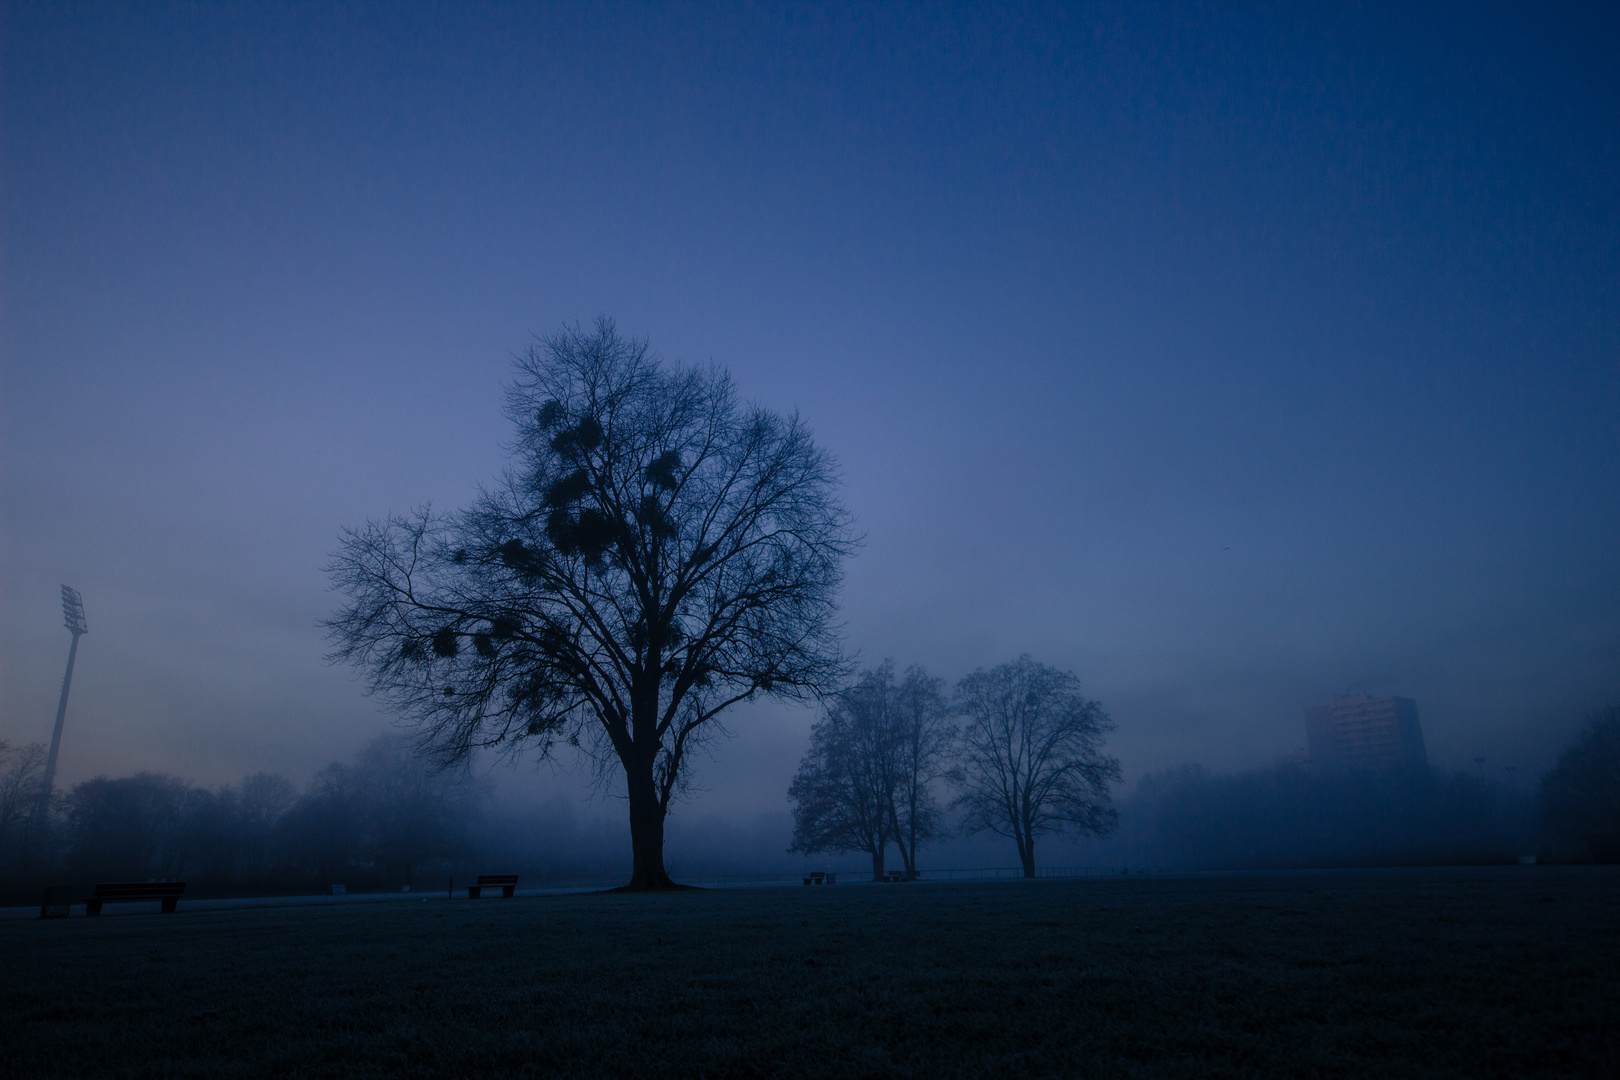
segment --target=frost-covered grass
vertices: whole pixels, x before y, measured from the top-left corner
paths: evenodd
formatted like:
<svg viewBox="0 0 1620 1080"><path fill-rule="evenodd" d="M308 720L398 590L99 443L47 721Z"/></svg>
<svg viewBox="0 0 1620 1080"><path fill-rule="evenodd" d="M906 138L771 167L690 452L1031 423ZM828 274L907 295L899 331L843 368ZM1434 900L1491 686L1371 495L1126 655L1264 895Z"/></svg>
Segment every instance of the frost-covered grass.
<svg viewBox="0 0 1620 1080"><path fill-rule="evenodd" d="M0 1069L7 1077L133 1075L240 1077L445 1075L832 1076L1491 1076L1607 1074L1620 1044L1620 872L1602 869L1495 869L808 888L385 903L142 914L0 923Z"/></svg>

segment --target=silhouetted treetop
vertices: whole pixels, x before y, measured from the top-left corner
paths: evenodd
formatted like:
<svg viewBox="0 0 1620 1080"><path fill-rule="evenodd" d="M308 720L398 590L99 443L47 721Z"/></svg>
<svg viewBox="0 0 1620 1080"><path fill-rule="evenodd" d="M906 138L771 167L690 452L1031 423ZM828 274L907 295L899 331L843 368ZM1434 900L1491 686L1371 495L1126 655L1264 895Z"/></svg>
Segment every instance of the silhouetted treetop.
<svg viewBox="0 0 1620 1080"><path fill-rule="evenodd" d="M1079 680L1071 673L1040 664L1025 655L1014 661L968 675L957 685L955 709L962 717L954 778L960 790L956 804L966 810L964 826L967 831L991 830L1015 840L1026 877L1036 877L1035 838L1042 833L1068 828L1098 836L1113 828L1117 816L1110 804L1109 785L1120 778L1119 762L1102 752L1103 740L1114 725L1098 702L1082 697Z"/></svg>

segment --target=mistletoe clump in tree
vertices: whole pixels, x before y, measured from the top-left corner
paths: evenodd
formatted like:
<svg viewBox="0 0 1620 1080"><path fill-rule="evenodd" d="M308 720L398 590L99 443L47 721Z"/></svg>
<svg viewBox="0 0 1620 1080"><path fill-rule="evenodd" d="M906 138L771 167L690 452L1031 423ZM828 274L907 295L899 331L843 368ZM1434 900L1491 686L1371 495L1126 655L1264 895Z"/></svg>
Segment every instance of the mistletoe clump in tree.
<svg viewBox="0 0 1620 1080"><path fill-rule="evenodd" d="M330 571L348 603L328 622L337 657L365 671L371 691L416 725L424 746L453 762L482 747L553 754L566 745L584 750L604 772L623 771L634 855L630 889L671 888L663 857L664 823L693 750L728 706L759 696L801 699L830 691L847 670L833 623L843 561L857 542L836 492L837 468L797 416L739 405L727 373L712 368L664 367L604 318L588 333L576 328L553 334L519 358L506 409L517 430L507 473L468 509L448 516L425 510L346 531Z"/></svg>

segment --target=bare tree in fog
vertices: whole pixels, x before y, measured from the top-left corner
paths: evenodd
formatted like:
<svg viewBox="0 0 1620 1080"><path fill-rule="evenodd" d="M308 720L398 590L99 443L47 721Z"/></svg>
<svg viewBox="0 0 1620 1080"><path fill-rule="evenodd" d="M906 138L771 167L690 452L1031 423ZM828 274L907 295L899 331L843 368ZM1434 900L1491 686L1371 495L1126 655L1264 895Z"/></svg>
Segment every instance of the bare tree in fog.
<svg viewBox="0 0 1620 1080"><path fill-rule="evenodd" d="M1076 676L1038 663L1026 655L1014 662L968 675L957 686L955 708L965 719L958 744L959 763L952 775L962 791L956 803L968 811L963 826L969 832L989 830L1014 839L1026 878L1036 876L1035 836L1071 827L1083 833L1100 834L1112 829L1116 816L1110 805L1109 783L1120 779L1119 763L1101 752L1103 737L1113 726L1097 702L1082 698Z"/></svg>
<svg viewBox="0 0 1620 1080"><path fill-rule="evenodd" d="M472 849L471 829L488 798L488 784L474 779L466 769L438 769L418 755L406 739L384 734L365 746L354 769L362 791L368 854L393 882L409 884L413 869L430 860L452 858Z"/></svg>
<svg viewBox="0 0 1620 1080"><path fill-rule="evenodd" d="M0 739L0 862L10 864L22 855L34 830L34 817L38 808L46 758L46 748L40 744L27 744L15 747Z"/></svg>
<svg viewBox="0 0 1620 1080"><path fill-rule="evenodd" d="M884 878L885 849L892 832L894 780L889 728L892 699L892 664L873 671L866 671L854 685L826 701L824 716L812 727L810 747L788 792L794 807L793 851L805 853L861 851L871 855L874 881Z"/></svg>
<svg viewBox="0 0 1620 1080"><path fill-rule="evenodd" d="M98 873L125 880L180 877L191 862L191 798L195 790L185 781L163 774L146 772L123 778L98 777L76 784L66 797L69 866L77 871Z"/></svg>
<svg viewBox="0 0 1620 1080"><path fill-rule="evenodd" d="M344 881L364 850L364 808L360 784L352 767L334 762L317 772L312 778L304 794L276 823L274 845L277 856L315 881L327 884Z"/></svg>
<svg viewBox="0 0 1620 1080"><path fill-rule="evenodd" d="M307 877L326 884L357 875L394 887L410 883L414 871L425 863L453 861L473 850L473 831L489 799L489 785L463 768L440 768L417 753L407 737L384 732L361 749L352 764L333 763L316 774L305 794L279 818L274 831L276 848L281 858Z"/></svg>
<svg viewBox="0 0 1620 1080"><path fill-rule="evenodd" d="M662 368L641 342L622 339L607 319L588 332L563 330L521 358L506 406L518 432L504 479L463 512L445 517L425 511L348 531L330 570L350 601L329 623L336 654L368 672L370 689L419 726L423 741L452 761L479 747L535 747L543 757L564 744L579 746L624 772L634 856L631 888L670 887L663 859L664 822L693 747L727 706L759 695L801 699L830 690L845 669L833 622L842 560L853 548L847 515L835 498L836 468L798 418L738 404L728 376L718 369Z"/></svg>
<svg viewBox="0 0 1620 1080"><path fill-rule="evenodd" d="M1562 753L1554 769L1543 777L1540 793L1545 824L1555 840L1572 840L1585 846L1590 857L1601 862L1620 861L1620 706L1611 706L1588 715L1587 725L1575 742Z"/></svg>
<svg viewBox="0 0 1620 1080"><path fill-rule="evenodd" d="M940 820L931 785L944 774L953 734L941 682L914 665L897 685L892 660L863 673L854 685L827 701L825 716L812 729L811 746L788 793L794 805L794 840L789 850L809 854L824 851L863 851L872 855L874 879L883 878L886 843L892 839L900 850L908 879L915 876L917 845L940 835Z"/></svg>
<svg viewBox="0 0 1620 1080"><path fill-rule="evenodd" d="M907 670L904 679L894 690L889 711L889 740L892 784L889 802L891 829L909 880L917 875L917 851L919 844L941 836L943 829L932 787L948 771L955 735L942 680L929 677L922 667L914 665Z"/></svg>
<svg viewBox="0 0 1620 1080"><path fill-rule="evenodd" d="M243 851L241 856L243 873L250 878L267 875L274 866L274 842L276 825L297 801L296 787L284 776L261 771L243 778L238 788L238 809Z"/></svg>
<svg viewBox="0 0 1620 1080"><path fill-rule="evenodd" d="M182 855L182 868L176 870L176 874L192 874L217 881L230 880L238 876L243 853L242 847L240 802L237 789L227 785L213 791L188 785L180 800L182 819L177 847Z"/></svg>

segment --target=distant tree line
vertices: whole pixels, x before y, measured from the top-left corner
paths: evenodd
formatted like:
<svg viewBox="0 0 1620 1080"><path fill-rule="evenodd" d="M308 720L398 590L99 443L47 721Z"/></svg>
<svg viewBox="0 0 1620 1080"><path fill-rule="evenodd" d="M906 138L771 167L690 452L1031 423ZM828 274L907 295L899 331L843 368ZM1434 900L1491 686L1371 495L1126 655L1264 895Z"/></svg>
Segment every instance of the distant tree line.
<svg viewBox="0 0 1620 1080"><path fill-rule="evenodd" d="M302 791L283 775L261 772L212 790L166 774L146 772L120 778L96 777L57 794L42 821L39 810L44 756L39 746L0 746L0 877L11 891L50 881L185 879L202 891L228 892L322 890L334 882L360 888L397 888L428 867L469 856L488 797L487 786L463 770L440 771L405 739L388 733L373 740L348 764L334 763L319 771Z"/></svg>
<svg viewBox="0 0 1620 1080"><path fill-rule="evenodd" d="M1471 773L1444 773L1424 765L1377 771L1328 771L1297 763L1230 774L1213 773L1195 765L1144 775L1123 811L1126 831L1136 850L1160 865L1185 869L1249 869L1322 866L1461 864L1497 862L1536 850L1535 831L1528 801Z"/></svg>
<svg viewBox="0 0 1620 1080"><path fill-rule="evenodd" d="M804 853L861 851L871 856L874 880L884 877L887 846L898 848L908 880L917 874L917 846L947 834L937 797L942 787L954 796L951 808L962 812L956 829L965 833L994 832L1014 841L1025 877L1036 877L1036 837L1066 830L1093 835L1108 833L1116 820L1108 786L1120 776L1118 761L1101 753L1102 740L1113 725L1098 703L1082 697L1076 676L1036 662L1028 657L968 675L948 697L943 682L912 666L897 683L892 661L862 673L852 686L828 699L821 719L812 727L811 746L788 792L794 807L793 851Z"/></svg>
<svg viewBox="0 0 1620 1080"><path fill-rule="evenodd" d="M1589 714L1583 731L1558 759L1555 768L1542 778L1539 794L1548 836L1556 851L1566 857L1604 862L1620 862L1620 706L1611 706Z"/></svg>
<svg viewBox="0 0 1620 1080"><path fill-rule="evenodd" d="M1143 861L1187 869L1226 869L1325 866L1455 864L1499 862L1528 855L1559 862L1620 862L1620 708L1612 707L1588 715L1585 727L1533 791L1518 790L1476 774L1408 766L1379 771L1338 771L1296 762L1227 775L1188 765L1143 776L1130 798L1122 803L1118 851Z"/></svg>

